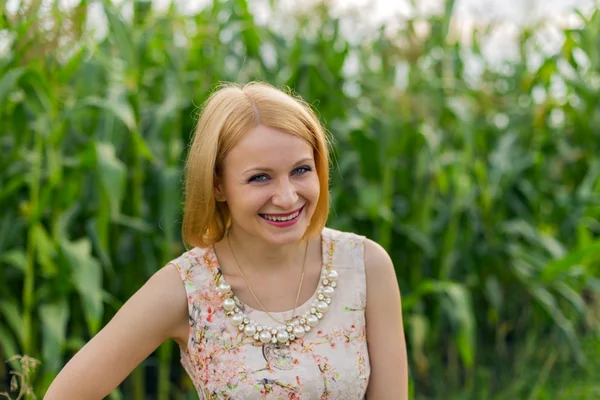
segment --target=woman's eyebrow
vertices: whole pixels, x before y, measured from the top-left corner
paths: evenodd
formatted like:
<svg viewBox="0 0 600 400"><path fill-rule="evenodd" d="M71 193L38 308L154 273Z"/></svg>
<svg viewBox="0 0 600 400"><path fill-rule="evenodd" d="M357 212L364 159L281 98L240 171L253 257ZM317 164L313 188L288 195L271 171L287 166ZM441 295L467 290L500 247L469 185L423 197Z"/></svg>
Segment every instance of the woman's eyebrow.
<svg viewBox="0 0 600 400"><path fill-rule="evenodd" d="M243 174L245 174L251 172L259 172L257 171L264 172L273 172L273 169L266 167L254 166L244 171ZM303 163L309 162L314 162L314 159L311 157L306 157L300 160L299 160L292 165L296 166Z"/></svg>

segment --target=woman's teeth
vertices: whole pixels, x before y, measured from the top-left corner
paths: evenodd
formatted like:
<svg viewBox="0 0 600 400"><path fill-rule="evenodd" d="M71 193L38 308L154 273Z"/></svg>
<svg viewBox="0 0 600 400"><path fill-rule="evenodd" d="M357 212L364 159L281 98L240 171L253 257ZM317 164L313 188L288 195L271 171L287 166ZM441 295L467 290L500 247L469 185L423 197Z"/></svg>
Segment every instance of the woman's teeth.
<svg viewBox="0 0 600 400"><path fill-rule="evenodd" d="M288 216L282 217L275 216L271 216L266 214L263 215L264 218L273 221L278 221L280 222L287 221L291 220L295 218L299 215L300 211L301 210L299 210L294 213Z"/></svg>

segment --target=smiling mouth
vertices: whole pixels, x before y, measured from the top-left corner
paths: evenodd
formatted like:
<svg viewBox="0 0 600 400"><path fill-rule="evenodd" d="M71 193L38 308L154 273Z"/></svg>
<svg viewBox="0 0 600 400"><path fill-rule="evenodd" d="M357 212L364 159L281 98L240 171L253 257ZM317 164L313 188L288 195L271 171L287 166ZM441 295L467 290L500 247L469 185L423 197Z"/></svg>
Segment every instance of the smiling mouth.
<svg viewBox="0 0 600 400"><path fill-rule="evenodd" d="M270 221L279 222L283 222L290 221L298 217L302 211L304 207L303 205L302 207L295 211L291 213L287 214L259 214L261 217Z"/></svg>

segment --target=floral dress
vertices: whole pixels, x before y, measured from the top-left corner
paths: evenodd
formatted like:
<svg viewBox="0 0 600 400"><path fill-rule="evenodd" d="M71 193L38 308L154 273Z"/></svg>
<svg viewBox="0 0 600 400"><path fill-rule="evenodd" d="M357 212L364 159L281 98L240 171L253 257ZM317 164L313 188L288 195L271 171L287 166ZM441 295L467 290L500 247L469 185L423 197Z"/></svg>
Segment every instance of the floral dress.
<svg viewBox="0 0 600 400"><path fill-rule="evenodd" d="M370 374L370 369L365 325L366 287L364 263L364 237L326 228L322 232L323 269L331 265L338 273L338 286L327 313L316 327L288 345L258 342L239 331L226 315L222 297L218 295L216 283L219 279L220 272L214 248L194 248L171 262L176 266L185 284L188 299L190 332L187 348L181 348L181 363L192 380L201 399L290 399L307 400L342 399L347 400L364 399ZM264 312L253 309L234 298L238 307L252 320L268 325L270 320ZM297 308L297 315L310 309L317 293L313 297ZM292 311L271 314L277 319L286 320L292 318Z"/></svg>

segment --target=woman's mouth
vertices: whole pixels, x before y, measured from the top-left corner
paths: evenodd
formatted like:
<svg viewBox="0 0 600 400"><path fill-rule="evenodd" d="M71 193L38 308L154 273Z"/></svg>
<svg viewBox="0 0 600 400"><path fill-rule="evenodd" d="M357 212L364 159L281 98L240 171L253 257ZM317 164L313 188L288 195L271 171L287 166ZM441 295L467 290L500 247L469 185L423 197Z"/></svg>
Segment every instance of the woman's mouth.
<svg viewBox="0 0 600 400"><path fill-rule="evenodd" d="M295 224L300 217L304 207L303 205L302 207L295 211L291 213L287 214L259 214L265 221L272 225L279 227L287 227Z"/></svg>

